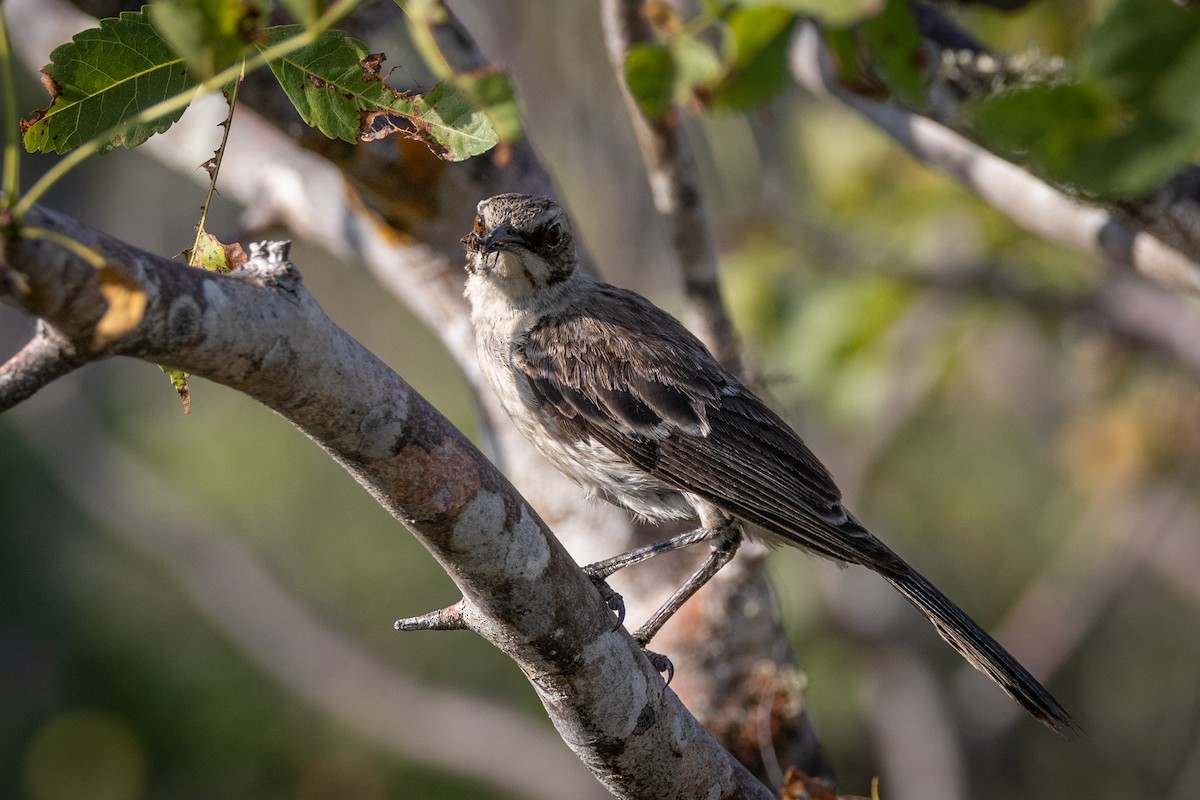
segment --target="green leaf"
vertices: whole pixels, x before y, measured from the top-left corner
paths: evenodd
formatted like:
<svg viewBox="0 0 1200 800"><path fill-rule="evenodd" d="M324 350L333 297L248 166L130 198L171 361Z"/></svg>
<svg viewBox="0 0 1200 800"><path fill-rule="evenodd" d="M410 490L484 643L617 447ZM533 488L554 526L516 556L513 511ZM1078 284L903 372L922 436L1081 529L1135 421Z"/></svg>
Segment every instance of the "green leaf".
<svg viewBox="0 0 1200 800"><path fill-rule="evenodd" d="M99 27L81 32L51 53L51 63L42 69L52 98L51 106L37 112L32 120L22 122L25 147L31 152L65 153L119 125L161 101L193 88L196 84L182 60L157 33L144 12L123 12L119 17L102 20ZM101 154L120 144L127 148L135 147L154 134L163 132L181 116L184 109L150 122L127 128L100 149Z"/></svg>
<svg viewBox="0 0 1200 800"><path fill-rule="evenodd" d="M259 34L266 9L264 0L158 0L147 8L150 20L162 38L184 57L192 74L201 79L208 78L242 58L248 46Z"/></svg>
<svg viewBox="0 0 1200 800"><path fill-rule="evenodd" d="M727 18L726 59L729 73L713 90L712 99L714 105L737 109L753 108L767 102L788 83L787 54L791 33L796 17L788 10L775 7L762 7L733 9Z"/></svg>
<svg viewBox="0 0 1200 800"><path fill-rule="evenodd" d="M625 78L631 94L645 117L652 120L663 119L671 111L675 68L670 51L664 46L645 44L638 44L631 47L626 55L624 66Z"/></svg>
<svg viewBox="0 0 1200 800"><path fill-rule="evenodd" d="M906 0L887 0L886 6L879 15L864 22L860 27L862 39L869 52L876 70L891 90L899 99L912 106L919 106L923 100L928 61L914 16Z"/></svg>
<svg viewBox="0 0 1200 800"><path fill-rule="evenodd" d="M411 100L410 110L406 111L398 106L389 112L404 119L414 129L402 133L425 143L438 156L447 160L458 161L486 152L497 144L498 138L486 114L481 112L463 93L450 83L443 82L424 94Z"/></svg>
<svg viewBox="0 0 1200 800"><path fill-rule="evenodd" d="M327 136L353 143L399 133L424 142L441 158L458 161L487 151L499 140L486 115L478 110L459 92L444 82L421 97L401 92L384 83L381 73L382 55L369 54L367 46L340 31L327 30L315 42L269 63L275 76L304 121ZM258 45L261 50L304 32L302 26L280 26L270 29L265 43Z"/></svg>

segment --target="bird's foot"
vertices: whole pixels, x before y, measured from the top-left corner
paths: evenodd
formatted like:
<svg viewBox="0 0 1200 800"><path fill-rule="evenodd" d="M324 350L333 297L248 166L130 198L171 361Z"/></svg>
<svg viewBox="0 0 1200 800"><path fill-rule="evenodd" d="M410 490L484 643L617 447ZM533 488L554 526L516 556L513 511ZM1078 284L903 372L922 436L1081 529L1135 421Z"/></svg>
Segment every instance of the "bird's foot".
<svg viewBox="0 0 1200 800"><path fill-rule="evenodd" d="M614 631L623 624L625 617L625 607L623 599L607 582L604 575L596 573L585 566L584 570L602 596L608 608L616 614L617 618L613 627Z"/></svg>
<svg viewBox="0 0 1200 800"><path fill-rule="evenodd" d="M657 672L666 674L666 684L669 685L673 679L675 671L673 663L670 658L662 654L647 649L647 643L643 641L635 635L635 639L638 643L645 655Z"/></svg>

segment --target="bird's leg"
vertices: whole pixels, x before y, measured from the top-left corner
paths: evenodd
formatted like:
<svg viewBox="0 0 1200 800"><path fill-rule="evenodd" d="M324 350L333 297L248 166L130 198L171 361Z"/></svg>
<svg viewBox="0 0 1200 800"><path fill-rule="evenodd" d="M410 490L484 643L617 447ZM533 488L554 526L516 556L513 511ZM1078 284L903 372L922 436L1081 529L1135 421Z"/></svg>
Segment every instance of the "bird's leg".
<svg viewBox="0 0 1200 800"><path fill-rule="evenodd" d="M733 558L742 540L742 530L740 525L728 524L717 527L716 531L705 531L710 534L707 538L718 537L713 544L712 551L701 565L650 618L646 623L632 635L644 649L654 636L679 608Z"/></svg>
<svg viewBox="0 0 1200 800"><path fill-rule="evenodd" d="M587 565L582 569L594 580L603 580L623 568L637 564L659 554L670 552L715 538L725 532L724 526L713 529L701 528L684 532L665 540L639 547L622 554Z"/></svg>
<svg viewBox="0 0 1200 800"><path fill-rule="evenodd" d="M721 534L724 529L719 527L715 529L700 528L682 533L668 539L633 549L625 553L584 566L583 570L591 579L605 600L606 604L617 616L616 629L625 621L625 611L623 598L607 584L606 578L623 568L639 563L661 553L670 552L711 539ZM665 667L659 671L668 671Z"/></svg>

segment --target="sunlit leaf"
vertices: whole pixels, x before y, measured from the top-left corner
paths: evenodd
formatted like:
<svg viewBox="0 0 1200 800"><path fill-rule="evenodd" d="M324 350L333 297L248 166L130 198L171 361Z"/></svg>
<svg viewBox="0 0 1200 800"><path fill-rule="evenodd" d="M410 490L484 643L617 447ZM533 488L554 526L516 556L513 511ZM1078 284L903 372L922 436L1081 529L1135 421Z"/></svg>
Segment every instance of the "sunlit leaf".
<svg viewBox="0 0 1200 800"><path fill-rule="evenodd" d="M227 273L246 262L247 256L239 243L224 244L215 236L207 232L202 232L199 236L195 247L187 253L189 265L221 273Z"/></svg>
<svg viewBox="0 0 1200 800"><path fill-rule="evenodd" d="M190 373L184 371L176 368L159 365L160 370L167 375L172 387L178 395L185 414L190 414L190 388L189 383Z"/></svg>
<svg viewBox="0 0 1200 800"><path fill-rule="evenodd" d="M184 62L157 33L144 12L124 12L119 17L102 20L99 27L83 31L51 53L51 63L43 68L44 81L52 97L51 106L37 112L32 120L22 122L25 146L29 151L65 153L98 136L156 104L197 85ZM99 151L104 153L118 144L130 149L140 144L152 135L164 131L182 115L184 108L153 121L126 128Z"/></svg>
<svg viewBox="0 0 1200 800"><path fill-rule="evenodd" d="M673 37L670 46L670 51L674 67L674 88L676 97L686 101L698 95L702 96L706 95L710 87L720 80L725 73L725 67L717 53L710 44L685 33Z"/></svg>

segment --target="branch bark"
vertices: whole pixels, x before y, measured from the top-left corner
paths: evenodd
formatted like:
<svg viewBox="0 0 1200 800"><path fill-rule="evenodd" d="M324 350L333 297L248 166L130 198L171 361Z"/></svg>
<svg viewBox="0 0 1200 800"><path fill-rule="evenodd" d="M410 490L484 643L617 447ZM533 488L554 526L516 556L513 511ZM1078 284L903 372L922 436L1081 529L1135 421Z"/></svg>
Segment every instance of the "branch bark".
<svg viewBox="0 0 1200 800"><path fill-rule="evenodd" d="M254 248L249 262L229 277L192 269L137 250L54 212L37 208L27 218L24 225L65 235L103 256L107 269L145 294L146 309L135 327L99 348L90 346L106 306L100 286L104 272L47 240L7 235L0 278L16 279L30 291L3 299L39 316L92 360L120 354L173 365L243 392L284 416L326 451L434 554L463 593L462 621L515 660L527 675L563 738L615 797L771 797L771 793L721 747L669 690L625 630L616 630L602 598L532 509L485 458L401 378L327 318L278 244Z"/></svg>

